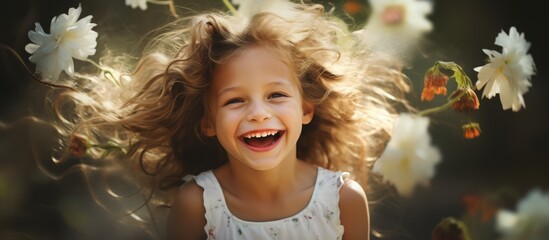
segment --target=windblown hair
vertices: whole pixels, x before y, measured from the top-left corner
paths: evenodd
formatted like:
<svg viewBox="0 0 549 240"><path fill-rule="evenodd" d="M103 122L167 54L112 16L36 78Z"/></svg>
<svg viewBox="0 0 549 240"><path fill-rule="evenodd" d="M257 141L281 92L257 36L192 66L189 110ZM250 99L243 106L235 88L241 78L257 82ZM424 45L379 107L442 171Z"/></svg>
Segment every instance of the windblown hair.
<svg viewBox="0 0 549 240"><path fill-rule="evenodd" d="M227 63L250 47L260 45L268 49L295 71L305 101L314 105L315 113L312 122L304 127L297 144L297 154L299 159L333 170L348 171L360 182L365 184L366 176L372 164L385 147L399 106L405 103L405 94L409 87L398 63L361 49L345 26L325 12L321 5L302 4L291 4L292 10L280 15L274 12L261 12L246 20L224 13L207 13L180 20L170 25L167 30L151 41L132 73L116 79L116 85L99 77L88 82L81 92L71 94L77 109L78 123L72 126L73 134L86 136L90 142L100 142L110 141L128 148L124 155L110 155L106 157L130 167L151 193L169 192L181 183L182 177L218 167L227 161L226 153L215 137L206 137L201 130L201 119L208 114L206 95L212 83L212 77L217 66ZM91 150L97 157L104 152Z"/></svg>

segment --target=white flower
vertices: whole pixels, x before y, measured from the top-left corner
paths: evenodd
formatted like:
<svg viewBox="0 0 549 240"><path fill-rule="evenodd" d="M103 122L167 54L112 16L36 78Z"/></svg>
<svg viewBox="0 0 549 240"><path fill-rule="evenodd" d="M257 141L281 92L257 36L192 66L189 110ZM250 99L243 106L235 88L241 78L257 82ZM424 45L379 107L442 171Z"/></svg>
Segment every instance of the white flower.
<svg viewBox="0 0 549 240"><path fill-rule="evenodd" d="M518 204L516 213L506 210L500 210L497 215L497 229L502 235L504 240L546 240L549 236L549 193L543 193L538 189L534 189L523 199Z"/></svg>
<svg viewBox="0 0 549 240"><path fill-rule="evenodd" d="M125 4L133 9L137 8L138 7L142 10L146 10L147 8L147 0L125 0Z"/></svg>
<svg viewBox="0 0 549 240"><path fill-rule="evenodd" d="M420 40L424 34L432 30L432 23L425 17L432 12L432 1L408 0L370 0L371 12L366 25L363 30L356 32L358 38L364 43L366 47L375 51L383 51L391 53L402 58L403 61L407 61L411 53L417 46Z"/></svg>
<svg viewBox="0 0 549 240"><path fill-rule="evenodd" d="M75 9L70 7L68 14L62 14L52 19L50 27L51 34L46 34L40 24L36 23L35 31L29 31L28 36L33 43L26 44L25 50L32 55L28 58L31 62L36 63L36 69L40 73L42 78L57 80L62 70L72 76L74 73L74 67L73 58L84 60L89 56L95 54L95 48L97 44L96 39L98 35L95 31L91 30L96 24L90 23L92 16L88 16L79 20L78 19L81 13L81 6Z"/></svg>
<svg viewBox="0 0 549 240"><path fill-rule="evenodd" d="M535 65L532 56L527 53L531 44L525 40L523 33L519 34L515 27L511 27L508 35L503 31L499 33L494 43L502 47L502 54L496 51L484 49L482 50L489 56L489 62L485 65L473 69L478 72L478 80L476 83L477 90L485 86L482 97L491 98L499 93L502 106L504 110L511 108L514 111L518 111L521 107L525 107L523 96L531 85L530 78L535 72Z"/></svg>
<svg viewBox="0 0 549 240"><path fill-rule="evenodd" d="M410 195L418 184L426 184L435 175L435 166L441 159L441 155L437 149L431 145L430 135L428 133L429 118L406 114L401 114L394 127L392 137L387 146L384 152L374 165L373 171L378 172L387 180L393 183L400 194L404 196Z"/></svg>

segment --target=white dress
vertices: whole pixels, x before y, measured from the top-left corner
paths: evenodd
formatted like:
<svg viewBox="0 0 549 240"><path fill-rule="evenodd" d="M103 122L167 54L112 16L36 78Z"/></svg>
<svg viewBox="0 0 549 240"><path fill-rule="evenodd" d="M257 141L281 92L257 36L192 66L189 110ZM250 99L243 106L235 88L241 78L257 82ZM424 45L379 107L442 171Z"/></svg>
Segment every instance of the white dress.
<svg viewBox="0 0 549 240"><path fill-rule="evenodd" d="M343 227L340 222L340 212L338 207L339 197L339 190L342 185L344 180L349 174L345 172L336 172L318 167L318 172L315 185L312 196L307 206L298 213L290 217L278 220L262 222L253 222L240 219L232 214L228 208L220 185L212 171L206 171L193 178L195 178L197 184L204 189L203 197L206 211L205 216L207 223L204 228L209 240L250 239L256 240L261 239L281 239L288 240L297 239L301 240L314 239L341 239L344 231Z"/></svg>

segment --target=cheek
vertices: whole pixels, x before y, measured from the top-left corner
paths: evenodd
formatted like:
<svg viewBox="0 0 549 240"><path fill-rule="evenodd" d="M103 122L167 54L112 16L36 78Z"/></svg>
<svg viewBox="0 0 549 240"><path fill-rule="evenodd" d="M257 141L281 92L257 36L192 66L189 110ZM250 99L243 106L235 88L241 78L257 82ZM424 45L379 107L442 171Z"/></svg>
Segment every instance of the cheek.
<svg viewBox="0 0 549 240"><path fill-rule="evenodd" d="M281 106L277 107L277 111L279 114L279 116L287 121L295 122L297 124L298 122L300 126L301 124L301 118L303 114L303 112L301 106L297 103L293 103L290 105Z"/></svg>
<svg viewBox="0 0 549 240"><path fill-rule="evenodd" d="M216 128L218 132L221 131L225 133L229 132L233 132L237 130L236 129L240 120L243 115L240 111L228 110L218 110L215 117L216 124Z"/></svg>

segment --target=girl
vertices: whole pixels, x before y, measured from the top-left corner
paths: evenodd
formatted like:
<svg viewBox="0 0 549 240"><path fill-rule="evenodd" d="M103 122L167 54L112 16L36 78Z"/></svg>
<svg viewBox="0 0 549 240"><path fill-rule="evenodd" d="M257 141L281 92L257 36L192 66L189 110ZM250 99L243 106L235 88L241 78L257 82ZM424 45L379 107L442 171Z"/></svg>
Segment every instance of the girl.
<svg viewBox="0 0 549 240"><path fill-rule="evenodd" d="M81 123L74 128L73 135L87 136L86 141L95 142L109 141L128 146L123 158L147 190L153 204L164 203L172 206L167 223L168 239L369 239L369 219L367 199L363 188L368 170L387 142L396 110L394 104L403 101L407 88L399 67L359 48L346 29L332 17L326 15L321 5L291 4L282 17L274 12L261 12L246 20L222 13L201 14L173 25L173 30L164 33L150 43L148 50L129 79L119 82L120 88L99 87L104 81L90 81L85 96L73 94L78 103ZM100 89L110 89L107 94Z"/></svg>

